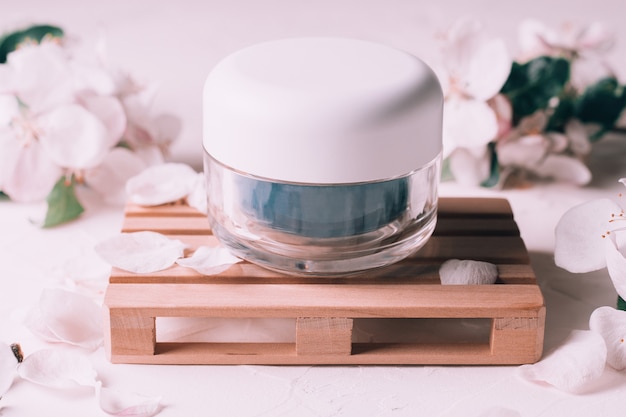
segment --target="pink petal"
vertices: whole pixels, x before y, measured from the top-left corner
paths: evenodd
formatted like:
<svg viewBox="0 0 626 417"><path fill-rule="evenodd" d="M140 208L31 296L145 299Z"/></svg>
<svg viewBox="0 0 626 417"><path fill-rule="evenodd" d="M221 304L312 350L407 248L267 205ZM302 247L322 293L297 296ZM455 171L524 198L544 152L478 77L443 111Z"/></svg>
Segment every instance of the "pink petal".
<svg viewBox="0 0 626 417"><path fill-rule="evenodd" d="M106 129L107 135L107 142L106 146L110 148L116 145L121 139L126 127L126 116L123 107L117 98L105 96L88 96L81 99L85 108L100 120Z"/></svg>
<svg viewBox="0 0 626 417"><path fill-rule="evenodd" d="M51 388L64 389L70 389L78 386L95 387L97 383L96 379L97 374L87 357L72 351L59 349L43 349L35 352L27 356L18 368L18 373L20 377L31 382Z"/></svg>
<svg viewBox="0 0 626 417"><path fill-rule="evenodd" d="M103 336L101 312L100 307L87 297L79 294L59 289L45 289L41 294L38 305L33 309L27 318L26 325L37 335L50 342L64 343L89 349L96 349L103 343Z"/></svg>
<svg viewBox="0 0 626 417"><path fill-rule="evenodd" d="M602 237L610 227L611 214L620 213L621 207L610 199L597 199L577 205L566 212L557 223L555 230L555 261L556 265L571 272L580 273L594 271L607 266L606 255L606 245Z"/></svg>
<svg viewBox="0 0 626 417"><path fill-rule="evenodd" d="M488 178L490 173L490 161L486 146L480 150L482 154L478 155L471 150L464 148L457 148L449 157L449 166L454 178L457 183L469 186L478 186Z"/></svg>
<svg viewBox="0 0 626 417"><path fill-rule="evenodd" d="M594 22L585 28L578 40L578 44L581 50L592 50L599 53L605 53L609 51L614 47L616 39L614 31L612 30L603 23L599 22Z"/></svg>
<svg viewBox="0 0 626 417"><path fill-rule="evenodd" d="M444 157L446 157L457 147L475 148L485 146L491 141L495 139L498 132L498 121L494 111L486 102L474 100L455 98L450 97L444 104L443 136L444 144Z"/></svg>
<svg viewBox="0 0 626 417"><path fill-rule="evenodd" d="M525 136L512 140L498 142L497 151L499 163L503 166L532 167L540 162L548 150L549 142L541 135L535 134Z"/></svg>
<svg viewBox="0 0 626 417"><path fill-rule="evenodd" d="M533 58L540 55L545 55L551 53L551 48L546 44L545 40L547 29L543 23L534 19L525 19L520 23L518 30L518 41L526 59Z"/></svg>
<svg viewBox="0 0 626 417"><path fill-rule="evenodd" d="M69 66L68 56L61 46L50 42L45 42L39 45L33 45L22 47L7 56L7 65L14 69L12 89L35 115L73 101L74 95L72 75Z"/></svg>
<svg viewBox="0 0 626 417"><path fill-rule="evenodd" d="M197 174L189 165L178 163L167 163L149 167L128 181L126 185L126 191L132 203L149 206L163 204L176 201L185 197L193 190L197 178Z"/></svg>
<svg viewBox="0 0 626 417"><path fill-rule="evenodd" d="M108 133L104 124L93 114L79 105L69 105L58 107L38 119L43 132L40 138L41 143L54 161L61 166L76 169L82 169L94 167L102 161L111 146Z"/></svg>
<svg viewBox="0 0 626 417"><path fill-rule="evenodd" d="M161 397L149 397L133 393L125 393L98 385L96 394L99 399L100 408L105 412L111 415L116 416L150 417L159 413Z"/></svg>
<svg viewBox="0 0 626 417"><path fill-rule="evenodd" d="M148 231L131 233L123 233L103 241L97 244L94 249L102 258L113 266L132 272L139 273L146 273L153 272L165 269L173 265L176 260L184 255L185 246L181 241L170 239L159 233Z"/></svg>
<svg viewBox="0 0 626 417"><path fill-rule="evenodd" d="M555 179L560 181L582 186L588 184L591 180L592 176L588 167L581 161L577 158L564 155L554 154L549 154L540 164L533 167L534 172L541 177Z"/></svg>
<svg viewBox="0 0 626 417"><path fill-rule="evenodd" d="M181 266L191 268L204 275L214 275L224 271L234 264L242 261L241 259L231 254L229 250L224 247L214 247L214 248L203 246L197 249L191 257L177 260L176 263Z"/></svg>
<svg viewBox="0 0 626 417"><path fill-rule="evenodd" d="M450 259L442 264L439 270L439 273L442 285L486 285L495 283L498 276L498 271L496 265L485 262L469 260Z"/></svg>
<svg viewBox="0 0 626 417"><path fill-rule="evenodd" d="M27 202L40 201L44 200L62 174L61 168L50 158L46 150L37 142L25 147L20 147L12 170L4 180L3 191L10 196L12 200L20 202Z"/></svg>
<svg viewBox="0 0 626 417"><path fill-rule="evenodd" d="M487 100L495 96L501 89L508 77L512 66L512 61L504 41L500 39L492 39L483 42L477 46L473 54L468 71L463 74L463 78L464 92L469 95L479 100Z"/></svg>
<svg viewBox="0 0 626 417"><path fill-rule="evenodd" d="M590 318L590 329L603 337L607 347L607 361L610 366L619 371L626 369L626 311L617 310L607 306L596 308Z"/></svg>
<svg viewBox="0 0 626 417"><path fill-rule="evenodd" d="M19 106L17 98L15 96L7 94L0 94L0 128L6 127L12 120L16 116L19 114Z"/></svg>
<svg viewBox="0 0 626 417"><path fill-rule="evenodd" d="M524 365L518 368L518 375L527 380L547 383L561 390L571 392L579 392L583 390L586 384L600 377L605 368L607 353L605 342L600 335L592 331L574 330L560 347L539 362L531 365Z"/></svg>
<svg viewBox="0 0 626 417"><path fill-rule="evenodd" d="M105 158L100 165L85 172L85 180L88 185L102 195L107 203L114 204L124 204L127 198L125 189L127 181L134 176L138 175L146 166L142 159L133 152L124 148L116 147L106 154Z"/></svg>
<svg viewBox="0 0 626 417"><path fill-rule="evenodd" d="M9 390L13 382L18 364L15 355L14 355L10 346L0 341L0 398Z"/></svg>

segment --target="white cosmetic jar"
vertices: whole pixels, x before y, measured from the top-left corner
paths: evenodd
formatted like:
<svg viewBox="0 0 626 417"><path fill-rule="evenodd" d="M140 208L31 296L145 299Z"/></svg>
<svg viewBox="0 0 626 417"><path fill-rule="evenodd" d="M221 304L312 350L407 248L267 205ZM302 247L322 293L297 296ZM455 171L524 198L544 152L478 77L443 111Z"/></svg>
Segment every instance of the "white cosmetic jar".
<svg viewBox="0 0 626 417"><path fill-rule="evenodd" d="M295 38L260 43L231 54L216 65L207 77L203 99L203 139L209 222L215 236L237 256L270 269L297 275L345 275L385 266L405 258L425 244L435 228L440 171L443 95L435 74L423 61L407 53L369 41L338 38Z"/></svg>

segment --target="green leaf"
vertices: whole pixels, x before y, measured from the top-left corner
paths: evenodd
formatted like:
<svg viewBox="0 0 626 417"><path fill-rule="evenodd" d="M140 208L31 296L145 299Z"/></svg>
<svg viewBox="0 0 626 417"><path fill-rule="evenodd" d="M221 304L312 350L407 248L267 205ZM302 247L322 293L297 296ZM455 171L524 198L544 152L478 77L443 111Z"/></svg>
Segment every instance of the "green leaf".
<svg viewBox="0 0 626 417"><path fill-rule="evenodd" d="M5 63L9 53L17 49L18 46L23 42L28 40L37 42L38 43L47 36L49 37L62 38L64 34L63 30L58 27L50 25L35 25L25 29L12 32L0 38L0 63Z"/></svg>
<svg viewBox="0 0 626 417"><path fill-rule="evenodd" d="M524 64L514 62L508 78L501 90L511 101L513 107L514 119L514 125L522 118L531 114L540 109L547 108L550 100L554 97L558 97L563 92L570 75L570 63L566 59L543 56L534 59Z"/></svg>
<svg viewBox="0 0 626 417"><path fill-rule="evenodd" d="M491 142L488 146L489 151L491 155L490 176L484 181L481 184L482 187L493 187L497 185L500 179L500 172L498 158L497 156L495 143Z"/></svg>
<svg viewBox="0 0 626 417"><path fill-rule="evenodd" d="M65 177L61 177L47 197L48 208L43 225L44 228L56 226L76 218L85 210L78 200L75 193L75 186L73 178L69 182Z"/></svg>
<svg viewBox="0 0 626 417"><path fill-rule="evenodd" d="M575 103L575 116L585 123L594 123L600 125L601 130L590 139L597 140L607 131L613 128L616 122L626 105L626 90L614 77L609 77L600 80L594 84L588 87Z"/></svg>
<svg viewBox="0 0 626 417"><path fill-rule="evenodd" d="M545 129L547 131L564 132L566 123L570 120L575 117L575 97L570 94L564 94L559 98L559 102L549 119Z"/></svg>
<svg viewBox="0 0 626 417"><path fill-rule="evenodd" d="M622 297L618 295L617 306L616 306L618 310L626 311L626 302Z"/></svg>

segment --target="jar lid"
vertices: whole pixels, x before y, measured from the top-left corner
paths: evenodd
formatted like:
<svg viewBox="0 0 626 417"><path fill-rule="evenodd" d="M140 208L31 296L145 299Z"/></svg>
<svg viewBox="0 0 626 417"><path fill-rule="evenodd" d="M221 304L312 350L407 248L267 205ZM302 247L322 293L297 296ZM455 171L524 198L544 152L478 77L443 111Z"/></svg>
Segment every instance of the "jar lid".
<svg viewBox="0 0 626 417"><path fill-rule="evenodd" d="M236 52L219 62L210 73L205 83L203 102L203 141L205 150L215 159L236 170L269 179L306 183L350 183L374 181L402 176L429 163L440 154L442 147L441 139L443 99L441 88L435 75L425 63L410 54L379 44L361 40L337 38L294 38L261 43Z"/></svg>

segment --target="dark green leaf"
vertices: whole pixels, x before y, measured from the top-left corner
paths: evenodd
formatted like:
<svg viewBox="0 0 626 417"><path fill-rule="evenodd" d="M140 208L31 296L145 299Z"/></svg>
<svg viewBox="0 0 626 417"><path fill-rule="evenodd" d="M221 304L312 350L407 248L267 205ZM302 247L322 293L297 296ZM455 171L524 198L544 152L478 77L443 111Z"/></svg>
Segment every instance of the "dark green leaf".
<svg viewBox="0 0 626 417"><path fill-rule="evenodd" d="M41 42L44 37L49 36L58 38L62 38L64 34L63 30L58 27L50 25L35 25L19 31L12 32L0 38L0 63L5 63L9 53L17 49L18 46L24 41L29 40L37 42Z"/></svg>
<svg viewBox="0 0 626 417"><path fill-rule="evenodd" d="M500 177L499 164L495 147L495 143L491 142L488 146L491 156L490 172L490 176L486 180L481 183L481 186L486 187L493 187L497 185L499 181Z"/></svg>
<svg viewBox="0 0 626 417"><path fill-rule="evenodd" d="M75 192L75 185L73 180L69 181L63 176L55 185L47 198L48 208L44 222L43 227L52 227L77 218L84 210L77 198Z"/></svg>
<svg viewBox="0 0 626 417"><path fill-rule="evenodd" d="M516 124L520 119L548 106L550 99L560 96L570 76L570 64L566 59L543 56L534 59L524 64L514 62L508 78L501 91L511 100L514 114L514 124Z"/></svg>
<svg viewBox="0 0 626 417"><path fill-rule="evenodd" d="M551 116L546 126L545 131L551 131L564 132L565 126L568 121L574 117L575 107L574 103L575 99L571 94L564 94L559 98L559 102Z"/></svg>
<svg viewBox="0 0 626 417"><path fill-rule="evenodd" d="M601 126L600 132L592 137L592 139L599 139L602 134L608 130L612 129L623 110L626 105L626 90L615 78L609 77L600 80L586 89L584 93L579 97L575 104L575 114L578 119L585 123L594 123Z"/></svg>
<svg viewBox="0 0 626 417"><path fill-rule="evenodd" d="M626 302L622 297L618 295L617 305L617 309L619 310L626 311Z"/></svg>

